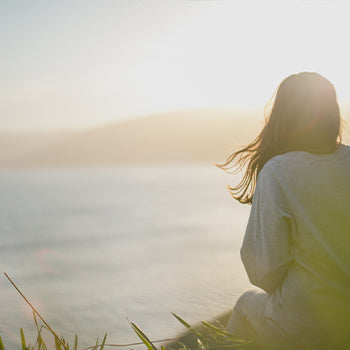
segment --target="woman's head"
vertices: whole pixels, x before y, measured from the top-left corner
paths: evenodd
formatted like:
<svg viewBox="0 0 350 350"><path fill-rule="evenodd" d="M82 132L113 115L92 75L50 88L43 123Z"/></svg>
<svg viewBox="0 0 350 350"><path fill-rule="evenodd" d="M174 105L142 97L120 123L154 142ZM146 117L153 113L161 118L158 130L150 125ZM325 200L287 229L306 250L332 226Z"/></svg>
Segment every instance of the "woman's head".
<svg viewBox="0 0 350 350"><path fill-rule="evenodd" d="M268 135L265 136L274 140L265 140L263 141L273 142L276 154L284 153L288 151L299 150L314 153L329 153L335 151L337 144L337 140L340 135L340 131L341 119L335 90L333 85L324 77L316 73L306 72L290 75L281 82L276 92L271 110L267 116L266 124L263 131Z"/></svg>
<svg viewBox="0 0 350 350"><path fill-rule="evenodd" d="M233 197L243 203L251 203L255 187L257 176L266 162L276 155L292 151L304 151L312 153L331 153L335 151L341 139L341 119L335 90L333 85L325 78L319 74L311 72L304 72L290 75L282 81L269 104L270 109L266 113L264 127L256 139L247 146L232 154L225 163L218 166L224 170L235 169L241 170L246 166L245 173L241 182L235 187L230 189Z"/></svg>

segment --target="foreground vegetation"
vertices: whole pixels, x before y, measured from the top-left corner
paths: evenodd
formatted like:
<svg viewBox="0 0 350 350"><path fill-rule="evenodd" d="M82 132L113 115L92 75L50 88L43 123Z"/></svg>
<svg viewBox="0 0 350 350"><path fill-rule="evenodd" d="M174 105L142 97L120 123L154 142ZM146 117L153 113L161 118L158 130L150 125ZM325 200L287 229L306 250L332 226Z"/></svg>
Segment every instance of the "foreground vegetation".
<svg viewBox="0 0 350 350"><path fill-rule="evenodd" d="M225 329L219 322L212 323L202 322L201 327L194 328L181 318L175 314L172 315L186 327L189 332L184 338L191 339L187 345L181 341L184 337L177 339L171 339L172 343L168 346L161 345L158 349L155 343L163 343L170 340L168 339L152 341L136 324L131 322L130 326L140 339L141 343L125 344L110 344L106 343L107 337L106 333L101 343L97 340L95 345L90 346L80 350L88 350L92 349L101 350L110 347L130 347L138 345L143 345L149 350L226 350L230 349L243 350L253 349L253 343L240 339L235 338L229 333ZM78 350L78 336L76 335L72 347L64 337L58 337L56 333L49 327L43 324L39 327L36 314L34 311L33 316L37 332L36 342L33 346L26 343L25 337L22 329L20 330L21 346L22 350L48 350L52 349L61 350ZM47 335L50 335L53 341L50 347L43 338L47 339ZM0 336L0 350L5 350L2 340ZM46 331L46 335L42 334Z"/></svg>
<svg viewBox="0 0 350 350"><path fill-rule="evenodd" d="M142 345L148 350L289 350L296 349L292 346L284 347L283 348L269 344L259 344L243 339L235 337L227 331L220 321L207 322L203 322L197 327L193 327L180 317L173 312L173 316L184 326L187 331L184 336L174 339L151 340L135 323L130 322L130 326L142 342L127 344L110 344L106 342L107 336L107 332L101 342L97 339L96 344L79 350L102 350L108 347L127 347L132 349L133 346ZM23 330L20 328L21 350L78 350L78 338L76 334L72 347L63 336L59 337L30 302L23 294L9 276L5 273L7 278L33 311L33 318L37 332L35 345L27 344ZM6 350L2 339L0 335L0 350ZM229 314L221 316L220 320L226 323ZM156 343L162 344L157 348ZM38 318L41 322L39 326Z"/></svg>
<svg viewBox="0 0 350 350"><path fill-rule="evenodd" d="M244 348L248 350L253 343L233 337L222 325L218 320L214 323L202 322L201 327L193 327L177 315L173 313L174 316L188 331L187 335L176 339L167 339L151 341L135 323L130 322L130 326L140 339L141 343L125 344L110 344L106 343L107 333L100 344L97 338L96 344L83 349L82 350L96 349L101 350L107 347L129 347L139 345L144 345L149 350L158 350L154 343L159 343L164 344L166 342L172 341L171 345L166 349L171 350L225 350L233 348L239 350ZM78 336L76 335L74 341L74 345L70 346L68 342L63 336L59 337L21 291L8 275L4 273L6 277L13 286L26 302L32 310L33 314L33 318L37 333L35 345L30 345L26 343L24 332L20 328L20 335L22 350L48 350L52 349L61 350L78 350ZM5 350L2 338L0 337L0 350ZM47 339L51 337L51 341L52 345L47 345ZM159 347L162 350L166 350L163 344ZM38 319L40 319L41 323L39 326Z"/></svg>

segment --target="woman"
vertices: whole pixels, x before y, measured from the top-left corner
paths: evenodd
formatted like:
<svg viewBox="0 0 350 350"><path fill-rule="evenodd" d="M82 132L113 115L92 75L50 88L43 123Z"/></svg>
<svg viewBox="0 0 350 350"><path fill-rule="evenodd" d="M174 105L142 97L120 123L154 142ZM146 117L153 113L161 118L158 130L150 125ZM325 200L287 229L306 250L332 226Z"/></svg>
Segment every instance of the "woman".
<svg viewBox="0 0 350 350"><path fill-rule="evenodd" d="M246 147L232 154L225 163L218 166L225 170L241 170L246 167L242 181L235 187L229 187L233 197L243 203L252 203L251 211L241 251L241 257L251 283L260 288L243 294L237 301L227 327L232 334L241 337L255 338L263 342L284 343L296 348L305 347L309 348L346 349L350 344L350 147L341 143L341 119L334 86L325 78L317 73L304 72L288 76L278 87L272 107L266 119L265 125L258 137Z"/></svg>

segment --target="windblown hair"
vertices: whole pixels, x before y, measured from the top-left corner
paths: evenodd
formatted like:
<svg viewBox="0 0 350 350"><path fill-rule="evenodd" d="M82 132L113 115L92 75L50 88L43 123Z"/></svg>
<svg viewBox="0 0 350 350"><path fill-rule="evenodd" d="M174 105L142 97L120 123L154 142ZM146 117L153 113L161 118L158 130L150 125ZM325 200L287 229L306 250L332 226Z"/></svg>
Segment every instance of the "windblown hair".
<svg viewBox="0 0 350 350"><path fill-rule="evenodd" d="M232 196L240 202L251 205L258 175L267 161L277 155L292 151L303 151L318 154L334 153L341 142L341 133L342 123L335 89L331 82L319 74L311 72L303 72L291 75L282 81L271 100L265 108L265 124L259 135L248 145L230 155L226 162L216 166L228 172L238 172L245 169L241 182L235 187L229 187Z"/></svg>

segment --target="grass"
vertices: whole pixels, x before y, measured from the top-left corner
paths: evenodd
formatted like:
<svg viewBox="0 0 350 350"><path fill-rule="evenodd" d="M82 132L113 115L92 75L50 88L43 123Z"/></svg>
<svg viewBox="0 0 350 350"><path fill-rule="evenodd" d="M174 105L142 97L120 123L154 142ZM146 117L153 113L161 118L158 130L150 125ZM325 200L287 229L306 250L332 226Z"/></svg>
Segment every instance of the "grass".
<svg viewBox="0 0 350 350"><path fill-rule="evenodd" d="M161 345L157 347L156 343L164 343L170 339L165 339L153 341L134 323L130 321L130 326L140 339L140 343L124 344L110 344L106 342L107 338L107 332L101 342L96 341L96 344L86 347L80 350L93 350L91 349L101 350L110 347L130 347L138 345L143 345L149 350L226 350L230 349L243 350L253 349L251 342L233 337L219 322L211 323L203 321L200 327L193 327L176 314L172 314L189 332L189 334L176 340L172 339L172 343L168 346ZM35 312L33 312L33 317L37 332L35 345L27 344L23 330L20 328L21 350L48 350L52 349L59 350L78 350L78 336L76 335L72 347L64 337L58 337L57 333L43 324L39 326ZM45 339L49 334L53 339L51 347L44 340L43 332L46 332ZM0 350L6 350L2 340L0 336Z"/></svg>
<svg viewBox="0 0 350 350"><path fill-rule="evenodd" d="M140 339L140 343L124 344L110 344L106 342L107 336L107 332L100 343L97 339L96 344L80 350L102 350L108 347L130 347L138 345L143 345L149 350L206 350L251 349L251 342L233 337L225 328L219 320L212 323L204 322L198 327L193 327L180 317L173 312L173 316L187 329L187 333L183 336L175 339L164 339L153 341L134 323L130 321L130 326ZM78 350L78 336L76 335L72 347L69 343L63 336L59 337L21 291L8 275L4 273L6 277L13 286L26 302L32 310L33 314L33 318L36 330L36 341L34 345L27 344L23 330L20 328L21 350L48 350L52 349L59 350ZM0 350L6 350L2 340L0 335ZM47 341L45 342L48 336L52 338L51 346L47 345ZM157 349L156 343L164 344L166 342L170 344L166 348L162 344ZM228 315L224 315L220 321L226 321Z"/></svg>
<svg viewBox="0 0 350 350"><path fill-rule="evenodd" d="M93 350L93 349L100 350L113 347L125 347L132 348L133 346L142 345L149 350L293 350L297 348L290 346L286 347L274 346L270 344L258 344L249 340L237 338L227 331L223 325L227 323L229 314L222 315L218 320L211 322L203 322L198 326L193 327L174 312L173 315L184 327L186 333L178 338L174 339L168 339L152 340L134 323L130 321L130 327L136 334L140 338L140 342L127 344L111 344L106 342L107 338L107 332L104 337L101 343L97 338L96 344L83 348L78 349L78 336L75 334L74 344L70 345L68 341L62 336L60 338L35 308L6 273L4 273L7 278L33 311L33 318L36 329L36 341L34 345L27 344L23 330L20 328L21 350ZM6 350L2 339L0 335L0 350ZM47 345L47 341L51 338L50 345ZM162 345L157 347L158 342ZM169 344L165 346L162 344Z"/></svg>

